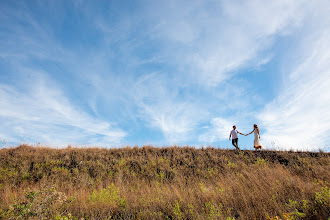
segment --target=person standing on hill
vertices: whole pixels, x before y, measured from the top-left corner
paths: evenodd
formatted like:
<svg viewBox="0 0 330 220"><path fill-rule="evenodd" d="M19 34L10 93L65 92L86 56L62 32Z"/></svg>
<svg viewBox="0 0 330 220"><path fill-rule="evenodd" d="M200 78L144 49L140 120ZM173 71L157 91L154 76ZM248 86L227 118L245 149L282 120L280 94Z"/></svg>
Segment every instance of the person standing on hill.
<svg viewBox="0 0 330 220"><path fill-rule="evenodd" d="M262 149L262 145L260 141L260 134L259 129L257 125L258 124L254 124L253 128L253 132L252 130L249 134L244 135L246 136L252 133L254 133L254 146L255 150Z"/></svg>
<svg viewBox="0 0 330 220"><path fill-rule="evenodd" d="M236 125L234 125L233 128L234 129L230 132L229 141L232 137L232 145L237 149L235 150L240 150L238 146L238 134L245 135L241 133L237 130L236 129Z"/></svg>

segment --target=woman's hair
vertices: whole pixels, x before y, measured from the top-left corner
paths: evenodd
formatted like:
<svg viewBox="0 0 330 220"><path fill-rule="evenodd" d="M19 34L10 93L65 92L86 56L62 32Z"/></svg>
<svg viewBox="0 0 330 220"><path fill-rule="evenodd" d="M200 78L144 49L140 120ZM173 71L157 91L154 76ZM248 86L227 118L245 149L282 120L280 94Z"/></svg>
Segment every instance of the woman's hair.
<svg viewBox="0 0 330 220"><path fill-rule="evenodd" d="M254 130L257 130L259 134L259 129L257 125L258 124L254 124Z"/></svg>

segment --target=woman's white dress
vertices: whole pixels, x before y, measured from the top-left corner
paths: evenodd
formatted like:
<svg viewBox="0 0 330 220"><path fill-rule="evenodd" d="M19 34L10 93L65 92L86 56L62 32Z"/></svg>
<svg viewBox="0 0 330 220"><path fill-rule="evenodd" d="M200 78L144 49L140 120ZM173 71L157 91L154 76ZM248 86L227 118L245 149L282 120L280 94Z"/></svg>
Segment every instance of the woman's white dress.
<svg viewBox="0 0 330 220"><path fill-rule="evenodd" d="M262 146L261 142L260 141L257 129L254 129L254 146Z"/></svg>

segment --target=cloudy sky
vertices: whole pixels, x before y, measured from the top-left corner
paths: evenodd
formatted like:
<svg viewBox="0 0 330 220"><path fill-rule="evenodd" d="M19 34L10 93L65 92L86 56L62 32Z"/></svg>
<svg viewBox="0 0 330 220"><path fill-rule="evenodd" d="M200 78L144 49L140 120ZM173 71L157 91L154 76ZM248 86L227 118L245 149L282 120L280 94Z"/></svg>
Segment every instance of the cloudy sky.
<svg viewBox="0 0 330 220"><path fill-rule="evenodd" d="M240 132L249 133L254 123L260 125L261 141L266 149L323 150L329 151L330 133L330 1L286 0L266 1L262 0L240 1L203 0L199 1L170 0L164 1L147 0L125 1L23 1L1 0L0 8L0 147L24 143L63 146L67 145L117 147L151 144L156 146L183 145L232 148L228 138L232 125L236 124ZM242 149L253 149L253 136L240 136L239 143Z"/></svg>

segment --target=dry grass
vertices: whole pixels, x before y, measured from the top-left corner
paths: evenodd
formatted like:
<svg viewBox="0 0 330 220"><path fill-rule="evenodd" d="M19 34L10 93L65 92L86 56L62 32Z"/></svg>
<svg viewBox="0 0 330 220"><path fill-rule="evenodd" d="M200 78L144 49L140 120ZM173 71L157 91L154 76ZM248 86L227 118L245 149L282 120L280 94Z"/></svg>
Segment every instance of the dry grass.
<svg viewBox="0 0 330 220"><path fill-rule="evenodd" d="M141 148L102 149L96 148L80 149L76 148L58 149L35 147L23 145L16 148L0 150L0 218L99 219L261 219L328 219L330 200L330 158L328 153L260 151L262 152L222 150L212 148L200 149L181 147L156 148L148 146Z"/></svg>

